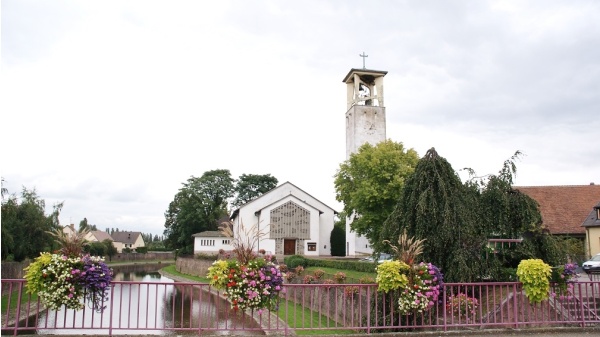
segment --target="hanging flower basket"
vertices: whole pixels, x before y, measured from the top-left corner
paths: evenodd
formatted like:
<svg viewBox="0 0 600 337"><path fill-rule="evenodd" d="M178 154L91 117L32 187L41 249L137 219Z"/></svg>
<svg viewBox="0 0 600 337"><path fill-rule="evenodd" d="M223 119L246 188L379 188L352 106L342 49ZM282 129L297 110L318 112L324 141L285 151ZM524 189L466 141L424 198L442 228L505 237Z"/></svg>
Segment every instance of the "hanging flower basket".
<svg viewBox="0 0 600 337"><path fill-rule="evenodd" d="M104 262L103 258L94 256L70 257L60 254L52 254L44 252L26 268L27 292L31 294L37 294L43 304L50 309L59 310L64 306L68 309L78 310L84 308L84 300L88 300L88 304L93 310L101 311L106 307L102 304L108 299L108 293L112 279L112 271Z"/></svg>
<svg viewBox="0 0 600 337"><path fill-rule="evenodd" d="M208 277L212 286L222 291L227 298L233 310L257 309L259 314L265 309L274 311L278 310L279 302L279 294L284 291L283 284L285 274L281 272L278 265L274 264L269 256L251 259L247 264L241 264L236 260L219 260L214 262L208 269Z"/></svg>

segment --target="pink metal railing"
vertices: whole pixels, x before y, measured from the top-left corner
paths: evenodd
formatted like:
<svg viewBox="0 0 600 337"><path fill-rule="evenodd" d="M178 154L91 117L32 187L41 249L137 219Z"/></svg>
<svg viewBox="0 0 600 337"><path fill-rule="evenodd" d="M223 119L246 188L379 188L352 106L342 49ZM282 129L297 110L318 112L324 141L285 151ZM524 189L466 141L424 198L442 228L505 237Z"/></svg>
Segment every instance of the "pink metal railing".
<svg viewBox="0 0 600 337"><path fill-rule="evenodd" d="M398 312L397 293L378 293L376 284L286 284L278 312L251 313L246 315L231 309L229 304L216 292L205 284L192 283L134 282L114 281L105 310L98 312L87 307L77 311L71 310L49 311L25 292L25 280L2 280L2 332L36 331L40 333L103 334L123 333L158 334L168 331L175 331L179 334L235 330L237 334L243 333L256 334L262 331L276 331L285 335L291 330L348 330L365 333L414 330L433 330L446 331L467 328L518 328L575 325L582 326L600 323L600 282L577 282L567 297L555 296L538 304L531 304L523 294L520 283L446 283L439 301L428 311L403 316ZM476 305L467 308L468 300L451 302L460 295L464 298L476 299Z"/></svg>

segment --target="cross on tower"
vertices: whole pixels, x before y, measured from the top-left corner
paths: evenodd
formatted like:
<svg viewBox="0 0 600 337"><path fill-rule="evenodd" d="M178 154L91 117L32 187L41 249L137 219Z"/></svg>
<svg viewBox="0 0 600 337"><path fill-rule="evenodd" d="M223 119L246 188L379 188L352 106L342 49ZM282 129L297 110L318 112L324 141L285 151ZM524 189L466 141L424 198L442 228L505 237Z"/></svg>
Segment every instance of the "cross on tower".
<svg viewBox="0 0 600 337"><path fill-rule="evenodd" d="M367 56L363 50L363 53L358 55L363 58L363 69L366 69L365 64L365 58L369 56L368 55Z"/></svg>

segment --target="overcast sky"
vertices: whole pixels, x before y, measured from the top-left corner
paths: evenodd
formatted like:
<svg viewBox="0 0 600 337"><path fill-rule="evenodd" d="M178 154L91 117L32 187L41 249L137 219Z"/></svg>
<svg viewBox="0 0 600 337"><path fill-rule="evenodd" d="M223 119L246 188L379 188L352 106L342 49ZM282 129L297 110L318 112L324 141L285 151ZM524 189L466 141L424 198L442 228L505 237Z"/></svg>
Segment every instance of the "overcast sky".
<svg viewBox="0 0 600 337"><path fill-rule="evenodd" d="M385 79L387 137L417 151L421 157L432 146L458 170L470 166L479 174L495 173L517 149L525 154L519 162L516 185L583 185L600 182L600 1L146 1L43 1L1 0L1 105L2 117L1 174L10 193L20 193L22 187L35 188L48 206L64 200L60 224L79 223L84 217L103 230L108 227L163 234L165 211L184 181L212 169L229 169L235 179L242 174L273 174L281 183L290 181L338 211L343 208L335 199L333 176L345 157L346 88L342 80L351 68L362 68L361 52L367 53L366 68L389 71Z"/></svg>

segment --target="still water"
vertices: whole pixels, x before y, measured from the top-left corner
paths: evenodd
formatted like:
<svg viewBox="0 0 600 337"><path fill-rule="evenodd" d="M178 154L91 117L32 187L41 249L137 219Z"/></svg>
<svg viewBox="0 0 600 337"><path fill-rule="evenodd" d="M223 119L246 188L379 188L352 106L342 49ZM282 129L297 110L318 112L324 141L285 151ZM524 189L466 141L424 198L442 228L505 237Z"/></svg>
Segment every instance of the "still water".
<svg viewBox="0 0 600 337"><path fill-rule="evenodd" d="M246 315L234 314L229 313L229 304L224 300L212 294L188 287L179 286L172 280L159 274L158 270L165 265L138 265L113 267L115 281L149 282L130 284L115 284L112 299L106 305L113 308L111 320L110 311L97 312L88 308L77 311L72 310L48 311L31 320L29 325L38 327L37 334L84 335L82 334L108 335L110 322L113 327L112 334L166 335L198 334L198 330L190 331L177 329L183 327L204 327L209 329L211 334L265 334L259 330L259 325ZM59 330L48 327L61 327ZM231 327L236 331L230 332ZM119 326L123 329L114 329Z"/></svg>

